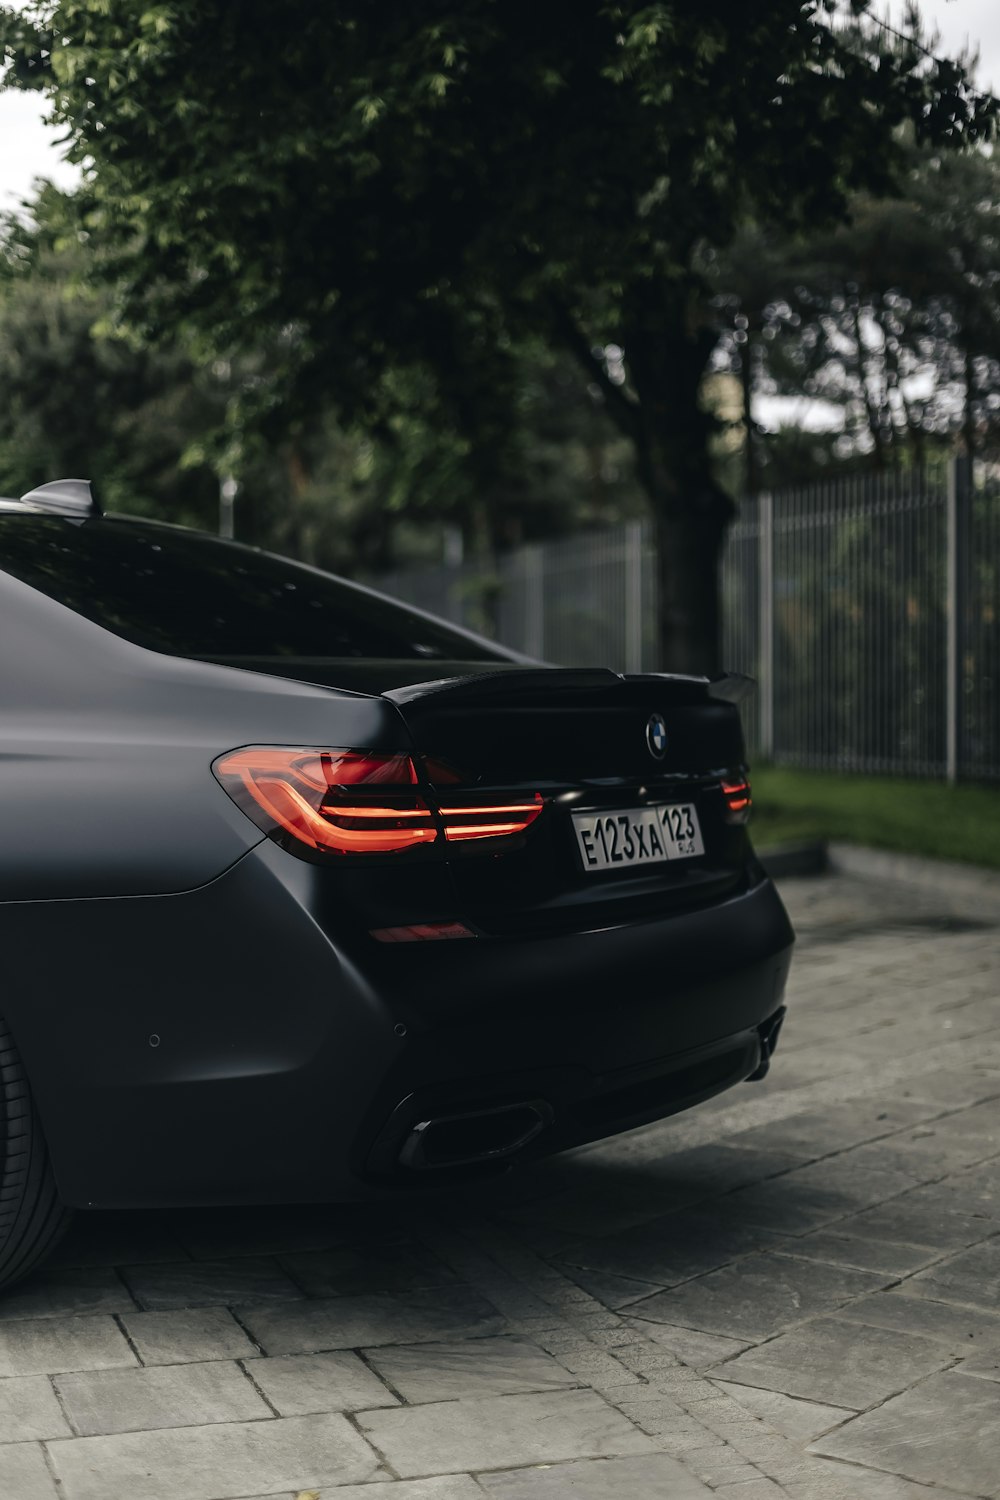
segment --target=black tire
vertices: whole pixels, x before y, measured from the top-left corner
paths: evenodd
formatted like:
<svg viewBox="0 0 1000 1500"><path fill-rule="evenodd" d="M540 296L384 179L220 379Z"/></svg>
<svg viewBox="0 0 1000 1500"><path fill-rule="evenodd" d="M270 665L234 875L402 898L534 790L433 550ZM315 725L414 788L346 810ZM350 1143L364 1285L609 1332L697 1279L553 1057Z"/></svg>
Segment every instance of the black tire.
<svg viewBox="0 0 1000 1500"><path fill-rule="evenodd" d="M0 1291L25 1276L51 1251L67 1227L73 1214L59 1202L44 1136L21 1060L6 1022L0 1018Z"/></svg>

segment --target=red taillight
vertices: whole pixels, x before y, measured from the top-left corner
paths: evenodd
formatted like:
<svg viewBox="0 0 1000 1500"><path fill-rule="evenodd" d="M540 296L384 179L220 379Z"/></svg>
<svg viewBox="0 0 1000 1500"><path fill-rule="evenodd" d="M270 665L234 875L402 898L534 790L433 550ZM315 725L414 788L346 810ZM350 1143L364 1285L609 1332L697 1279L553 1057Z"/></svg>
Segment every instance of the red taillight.
<svg viewBox="0 0 1000 1500"><path fill-rule="evenodd" d="M448 922L420 923L406 926L371 930L370 936L381 943L400 943L404 942L450 940L475 937L475 933L461 922Z"/></svg>
<svg viewBox="0 0 1000 1500"><path fill-rule="evenodd" d="M439 830L431 808L417 789L417 775L411 758L405 754L381 754L355 751L250 747L227 754L215 762L212 768L221 784L254 822L277 841L301 854L302 846L321 853L340 854L393 852L436 841Z"/></svg>
<svg viewBox="0 0 1000 1500"><path fill-rule="evenodd" d="M726 821L732 824L746 824L749 818L752 804L751 789L748 779L744 778L737 780L720 782L727 809L725 816Z"/></svg>
<svg viewBox="0 0 1000 1500"><path fill-rule="evenodd" d="M442 805L440 809L446 841L458 841L508 835L523 832L541 814L544 804L541 794L536 793L531 801L503 802L485 802L481 805Z"/></svg>
<svg viewBox="0 0 1000 1500"><path fill-rule="evenodd" d="M225 790L263 831L294 853L326 855L396 852L441 841L461 841L508 836L522 832L538 817L545 803L541 795L513 800L452 791L459 775L437 762L426 763L445 805L436 805L433 792L423 787L413 758L406 753L255 746L230 752L213 763L213 771Z"/></svg>
<svg viewBox="0 0 1000 1500"><path fill-rule="evenodd" d="M472 782L475 778L467 772L461 772L440 759L425 757L423 763L425 773L435 788L442 788L438 803L446 840L450 842L511 835L522 832L533 823L544 808L544 800L540 793L518 798L455 790L460 784Z"/></svg>

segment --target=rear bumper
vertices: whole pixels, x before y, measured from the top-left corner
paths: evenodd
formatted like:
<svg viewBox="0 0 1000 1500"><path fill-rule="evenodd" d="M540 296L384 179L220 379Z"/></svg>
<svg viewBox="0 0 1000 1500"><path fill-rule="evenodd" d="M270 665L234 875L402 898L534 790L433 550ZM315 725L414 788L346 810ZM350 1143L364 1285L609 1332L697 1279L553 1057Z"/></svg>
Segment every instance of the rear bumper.
<svg viewBox="0 0 1000 1500"><path fill-rule="evenodd" d="M668 1114L747 1077L761 1062L761 1028L781 1005L793 936L780 899L768 880L711 907L605 931L550 937L380 946L326 914L314 870L265 843L206 888L180 896L20 906L8 929L0 907L0 935L16 964L4 1006L29 1072L64 1200L84 1207L295 1201L361 1197L443 1181L443 1172L399 1168L399 1156L416 1123L439 1114L537 1098L552 1114L525 1150L534 1155Z"/></svg>
<svg viewBox="0 0 1000 1500"><path fill-rule="evenodd" d="M771 1020L781 1008L794 938L774 886L766 880L740 895L699 910L603 931L490 944L488 954L474 942L427 945L428 971L421 973L420 955L395 947L382 971L382 988L407 1027L407 1047L388 1070L352 1144L352 1168L357 1177L404 1183L413 1175L398 1166L408 1133L417 1122L523 1101L542 1101L552 1117L518 1155L520 1160L620 1131L684 1109L748 1077L763 1064Z"/></svg>
<svg viewBox="0 0 1000 1500"><path fill-rule="evenodd" d="M507 1169L513 1161L523 1162L678 1113L768 1069L784 1016L783 1006L762 1022L714 1042L630 1068L611 1071L552 1067L484 1077L470 1085L464 1080L418 1090L400 1101L366 1150L362 1139L358 1170L368 1179L398 1188L413 1187L415 1174L423 1173L427 1182L451 1182Z"/></svg>

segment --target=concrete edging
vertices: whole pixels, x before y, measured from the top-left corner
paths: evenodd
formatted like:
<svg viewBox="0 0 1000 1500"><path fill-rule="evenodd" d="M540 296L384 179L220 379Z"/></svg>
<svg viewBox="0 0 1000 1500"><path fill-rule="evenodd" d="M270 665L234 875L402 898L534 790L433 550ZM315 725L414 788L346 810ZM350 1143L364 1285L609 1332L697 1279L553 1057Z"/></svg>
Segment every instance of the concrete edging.
<svg viewBox="0 0 1000 1500"><path fill-rule="evenodd" d="M942 890L969 901L971 905L1000 911L1000 872L960 862L912 855L836 841L780 845L757 851L758 858L769 876L776 878L834 873L872 881L888 880L924 889Z"/></svg>
<svg viewBox="0 0 1000 1500"><path fill-rule="evenodd" d="M822 840L813 842L778 845L755 851L760 862L768 875L773 878L824 874L829 869L828 845Z"/></svg>
<svg viewBox="0 0 1000 1500"><path fill-rule="evenodd" d="M828 846L828 868L833 872L870 880L890 880L926 889L932 889L968 899L971 904L1000 910L1000 873L955 861L935 859L833 841Z"/></svg>

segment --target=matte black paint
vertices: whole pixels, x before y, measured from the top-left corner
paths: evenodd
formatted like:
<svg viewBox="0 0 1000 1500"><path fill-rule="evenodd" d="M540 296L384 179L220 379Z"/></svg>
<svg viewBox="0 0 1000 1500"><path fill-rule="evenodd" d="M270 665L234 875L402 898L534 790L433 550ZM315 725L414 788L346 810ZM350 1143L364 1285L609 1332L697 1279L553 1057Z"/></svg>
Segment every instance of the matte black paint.
<svg viewBox="0 0 1000 1500"><path fill-rule="evenodd" d="M414 664L297 661L239 666L165 656L122 639L3 572L0 553L0 945L5 965L0 1010L10 1023L32 1082L63 1198L78 1205L292 1201L399 1189L376 1144L418 1107L540 1095L555 1107L556 1126L531 1149L551 1149L667 1112L666 1105L602 1116L600 1102L727 1044L741 1078L758 1064L757 1027L780 1006L792 935L780 901L754 859L744 830L724 823L718 773L744 758L737 710L691 679L622 679L612 672L525 671L519 661L428 663L423 676L445 672L444 683L413 682ZM209 771L217 755L244 744L322 745L436 753L469 773L471 787L544 790L551 803L530 833L498 850L457 845L441 854L344 860L319 869L277 848L234 805ZM571 809L673 797L699 798L706 858L635 875L583 876L567 827ZM370 928L457 917L485 935L474 941L381 946L367 935ZM645 752L644 727L652 706L667 713L671 739L665 761L654 764Z"/></svg>
<svg viewBox="0 0 1000 1500"><path fill-rule="evenodd" d="M0 571L0 705L0 804L3 820L0 854L0 899L21 900L178 892L212 880L262 837L205 770L219 752L247 743L329 743L338 734L353 744L391 748L408 746L409 736L397 710L386 701L148 651L122 640Z"/></svg>

